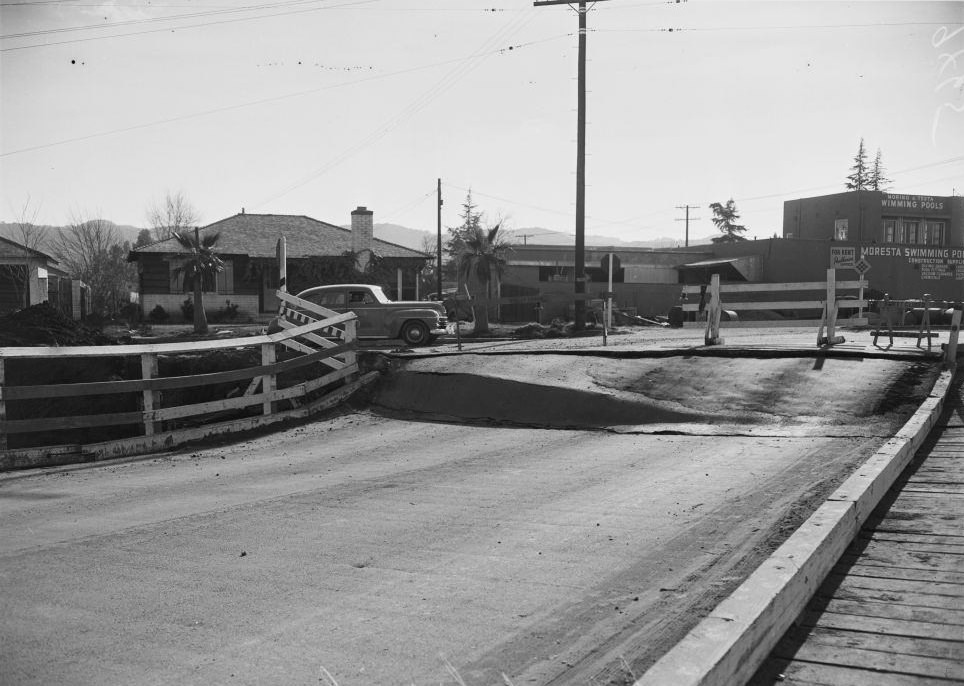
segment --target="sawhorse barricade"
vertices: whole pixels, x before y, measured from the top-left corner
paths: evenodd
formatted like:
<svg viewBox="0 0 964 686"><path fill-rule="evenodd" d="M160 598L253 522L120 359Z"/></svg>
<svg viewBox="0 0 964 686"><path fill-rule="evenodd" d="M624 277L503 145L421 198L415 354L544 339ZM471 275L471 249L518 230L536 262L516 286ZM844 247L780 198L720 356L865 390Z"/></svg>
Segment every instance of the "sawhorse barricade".
<svg viewBox="0 0 964 686"><path fill-rule="evenodd" d="M753 310L798 310L805 309L822 310L817 342L818 346L832 345L844 342L843 337L836 335L836 323L839 309L858 309L862 311L868 304L863 298L863 290L867 285L866 280L848 281L836 281L835 270L829 269L826 282L772 283L738 283L721 285L719 275L714 273L708 286L693 285L685 286L682 292L688 296L692 294L701 296L702 303L693 303L690 298L682 307L685 312L706 311L705 345L718 345L724 342L720 335L720 323L724 305L721 294L739 294L759 292L777 292L820 291L826 294L825 299L819 300L725 302L725 309L742 311ZM839 300L837 293L843 290L859 290L857 299Z"/></svg>

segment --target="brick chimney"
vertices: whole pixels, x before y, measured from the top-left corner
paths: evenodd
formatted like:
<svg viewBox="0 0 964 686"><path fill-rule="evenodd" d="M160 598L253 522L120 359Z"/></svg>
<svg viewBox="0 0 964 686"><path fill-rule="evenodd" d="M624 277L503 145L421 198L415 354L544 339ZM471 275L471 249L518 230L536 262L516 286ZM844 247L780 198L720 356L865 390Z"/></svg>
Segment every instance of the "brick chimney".
<svg viewBox="0 0 964 686"><path fill-rule="evenodd" d="M373 233L373 212L362 205L351 212L352 251L356 256L357 266L360 271L364 271L370 259L372 249Z"/></svg>

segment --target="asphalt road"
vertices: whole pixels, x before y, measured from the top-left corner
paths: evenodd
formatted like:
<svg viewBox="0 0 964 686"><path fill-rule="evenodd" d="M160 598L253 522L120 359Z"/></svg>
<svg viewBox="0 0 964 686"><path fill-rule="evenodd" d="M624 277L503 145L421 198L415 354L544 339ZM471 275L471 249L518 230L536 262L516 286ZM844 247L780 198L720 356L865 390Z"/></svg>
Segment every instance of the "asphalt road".
<svg viewBox="0 0 964 686"><path fill-rule="evenodd" d="M861 458L880 445L894 428L895 416L865 417L859 435L685 435L448 424L384 417L365 411L332 417L245 441L145 459L0 476L0 680L5 684L412 684L456 683L453 670L470 686L502 682L503 672L513 684L620 683L652 662L775 546ZM911 363L892 362L896 379Z"/></svg>

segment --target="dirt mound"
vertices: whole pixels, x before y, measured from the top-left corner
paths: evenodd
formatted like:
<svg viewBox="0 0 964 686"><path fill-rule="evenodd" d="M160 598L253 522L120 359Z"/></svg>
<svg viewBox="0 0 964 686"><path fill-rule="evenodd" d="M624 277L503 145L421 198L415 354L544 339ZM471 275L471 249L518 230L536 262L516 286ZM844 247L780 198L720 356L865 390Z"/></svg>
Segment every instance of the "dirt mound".
<svg viewBox="0 0 964 686"><path fill-rule="evenodd" d="M880 359L857 360L845 358L711 358L687 356L646 359L619 359L590 356L489 354L436 357L412 360L393 368L374 395L372 406L382 413L410 415L439 421L476 422L556 428L607 428L620 431L647 431L795 436L853 436L882 435L897 430L927 395L939 370L939 365Z"/></svg>
<svg viewBox="0 0 964 686"><path fill-rule="evenodd" d="M115 339L96 330L73 321L47 303L41 303L0 318L0 346L60 346L111 345L116 343Z"/></svg>

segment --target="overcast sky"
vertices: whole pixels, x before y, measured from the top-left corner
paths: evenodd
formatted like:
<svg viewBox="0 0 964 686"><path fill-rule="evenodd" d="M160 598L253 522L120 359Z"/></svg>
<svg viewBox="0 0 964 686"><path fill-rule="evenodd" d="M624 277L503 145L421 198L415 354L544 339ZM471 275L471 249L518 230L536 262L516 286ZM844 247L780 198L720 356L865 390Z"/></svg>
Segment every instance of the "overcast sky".
<svg viewBox="0 0 964 686"><path fill-rule="evenodd" d="M566 5L541 7L515 0L87 0L42 1L0 0L2 99L0 219L11 221L29 197L43 223L64 224L73 216L101 216L122 224L146 225L146 207L169 191L183 191L209 223L240 212L301 214L342 225L359 204L373 209L375 220L435 231L435 179L442 177L444 226L455 225L467 188L490 221L504 216L512 228L542 227L567 232L574 231L577 37L577 14ZM862 136L872 157L879 147L895 192L932 195L964 194L964 2L667 2L607 0L595 4L588 16L587 232L632 240L683 236L682 205L694 205L691 237L713 234L708 203L734 198L751 237L780 234L783 200L840 191Z"/></svg>

